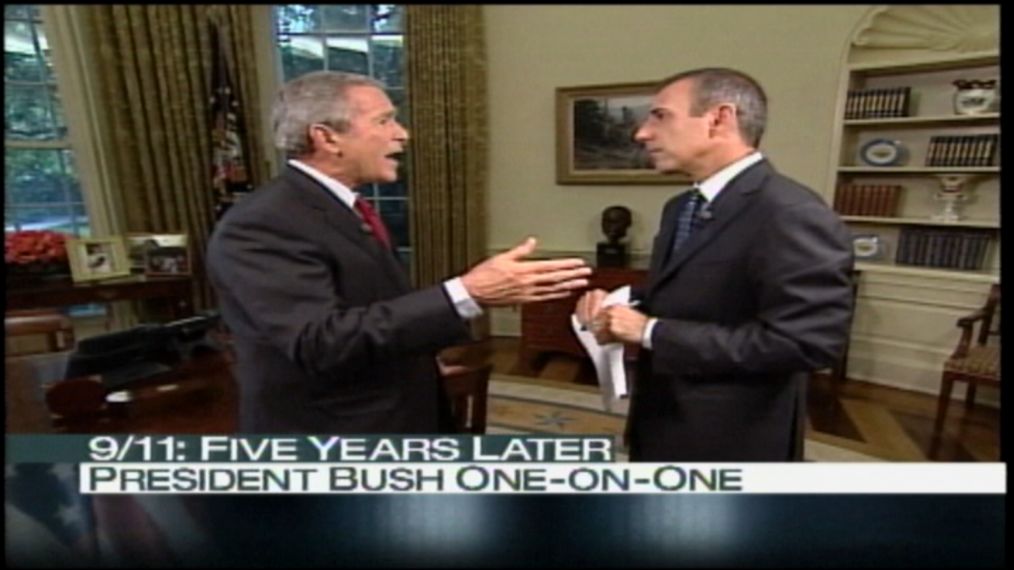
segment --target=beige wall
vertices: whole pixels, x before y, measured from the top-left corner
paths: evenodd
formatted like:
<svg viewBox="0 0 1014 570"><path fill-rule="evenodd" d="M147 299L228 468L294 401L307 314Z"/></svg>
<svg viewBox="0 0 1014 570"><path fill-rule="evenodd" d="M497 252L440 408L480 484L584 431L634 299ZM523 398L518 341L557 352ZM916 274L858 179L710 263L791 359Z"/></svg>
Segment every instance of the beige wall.
<svg viewBox="0 0 1014 570"><path fill-rule="evenodd" d="M598 220L603 207L619 203L633 209L632 247L635 252L647 252L664 202L682 189L665 186L560 186L555 183L555 139L554 96L556 87L655 80L687 68L715 65L739 68L760 80L770 98L769 127L762 148L780 170L829 197L826 185L836 96L846 42L870 6L845 6L486 6L490 113L490 223L487 240L491 250L505 249L529 233L539 236L541 250L590 251L601 237Z"/></svg>

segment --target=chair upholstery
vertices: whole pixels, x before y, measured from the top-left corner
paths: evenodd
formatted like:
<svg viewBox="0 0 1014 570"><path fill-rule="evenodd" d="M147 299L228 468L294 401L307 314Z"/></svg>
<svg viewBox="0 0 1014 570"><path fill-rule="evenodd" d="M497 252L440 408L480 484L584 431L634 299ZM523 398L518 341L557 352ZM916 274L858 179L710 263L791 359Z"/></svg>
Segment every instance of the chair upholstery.
<svg viewBox="0 0 1014 570"><path fill-rule="evenodd" d="M444 385L451 402L451 407L457 431L463 433L484 434L486 429L488 385L493 366L488 364L480 367L470 368L443 377Z"/></svg>
<svg viewBox="0 0 1014 570"><path fill-rule="evenodd" d="M942 380L934 429L934 435L939 436L945 422L954 384L958 382L967 382L966 406L970 409L973 405L977 386L981 384L1000 387L1000 334L997 326L1000 300L1000 284L993 284L985 305L976 311L959 319L956 324L961 330L961 336L953 353L945 362L943 367Z"/></svg>
<svg viewBox="0 0 1014 570"><path fill-rule="evenodd" d="M5 313L5 375L5 403L7 431L22 433L47 433L53 431L51 412L45 402L50 382L62 379L70 352L74 347L73 325L70 319L55 309L34 309L28 310L9 311ZM12 350L17 343L11 340L44 337L45 344L23 350Z"/></svg>
<svg viewBox="0 0 1014 570"><path fill-rule="evenodd" d="M35 309L29 310L8 311L5 315L5 334L8 339L19 337L34 336L44 336L46 340L46 348L41 350L36 349L16 352L18 355L43 353L70 350L74 348L74 335L73 324L70 318L56 310L50 309ZM11 355L12 351L8 345L6 354Z"/></svg>

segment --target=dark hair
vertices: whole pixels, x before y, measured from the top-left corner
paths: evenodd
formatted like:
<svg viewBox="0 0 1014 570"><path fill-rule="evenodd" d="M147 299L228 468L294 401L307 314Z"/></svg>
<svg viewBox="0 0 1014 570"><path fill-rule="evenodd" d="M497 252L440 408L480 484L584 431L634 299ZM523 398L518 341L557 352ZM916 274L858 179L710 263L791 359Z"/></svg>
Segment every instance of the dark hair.
<svg viewBox="0 0 1014 570"><path fill-rule="evenodd" d="M659 85L660 90L680 80L693 79L690 112L691 116L699 116L715 105L722 103L731 103L735 105L740 135L744 141L754 147L758 147L766 126L767 114L767 97L763 89L756 80L744 73L730 68L700 68L679 73L663 80Z"/></svg>

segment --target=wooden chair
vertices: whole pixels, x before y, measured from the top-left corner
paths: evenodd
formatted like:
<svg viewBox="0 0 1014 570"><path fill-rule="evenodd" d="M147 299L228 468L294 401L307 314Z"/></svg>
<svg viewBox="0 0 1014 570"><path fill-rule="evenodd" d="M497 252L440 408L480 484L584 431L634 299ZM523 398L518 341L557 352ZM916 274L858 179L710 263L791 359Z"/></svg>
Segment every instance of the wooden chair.
<svg viewBox="0 0 1014 570"><path fill-rule="evenodd" d="M53 431L51 413L45 402L48 390L47 382L62 379L70 352L75 347L72 321L60 312L50 309L8 311L5 315L5 371L6 375L5 388L6 427L8 431L26 433L44 433ZM45 340L45 344L20 350L18 340L34 339L38 342L40 336Z"/></svg>
<svg viewBox="0 0 1014 570"><path fill-rule="evenodd" d="M8 311L5 315L5 332L7 339L34 336L43 336L46 342L45 348L12 351L10 346L6 347L7 355L18 355L39 354L72 350L75 343L73 325L71 319L57 310L49 309L34 309L28 310Z"/></svg>
<svg viewBox="0 0 1014 570"><path fill-rule="evenodd" d="M976 311L959 319L956 324L962 331L959 341L952 355L945 361L934 429L934 436L938 438L944 425L953 387L956 382L964 382L968 384L966 396L966 408L970 409L974 404L976 389L979 384L1000 387L1000 342L999 319L994 323L1000 302L1000 284L993 284L985 305ZM979 323L978 332L974 331L976 323ZM995 337L995 342L990 343L990 337Z"/></svg>
<svg viewBox="0 0 1014 570"><path fill-rule="evenodd" d="M451 402L451 407L457 431L463 433L484 434L486 430L488 385L493 366L491 363L480 367L467 368L462 371L443 377L443 382Z"/></svg>

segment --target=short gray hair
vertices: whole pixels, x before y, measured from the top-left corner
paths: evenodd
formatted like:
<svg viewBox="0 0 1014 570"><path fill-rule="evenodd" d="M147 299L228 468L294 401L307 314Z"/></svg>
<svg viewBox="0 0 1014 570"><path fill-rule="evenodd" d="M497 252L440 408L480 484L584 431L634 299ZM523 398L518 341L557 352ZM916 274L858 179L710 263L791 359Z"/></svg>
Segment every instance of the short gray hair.
<svg viewBox="0 0 1014 570"><path fill-rule="evenodd" d="M659 88L664 88L680 80L693 79L690 112L691 116L700 116L708 109L720 103L733 103L736 107L736 113L741 138L753 147L758 147L766 127L767 115L767 97L763 89L756 80L744 73L730 68L699 68L674 75L662 81Z"/></svg>
<svg viewBox="0 0 1014 570"><path fill-rule="evenodd" d="M318 71L303 75L288 82L280 88L272 107L272 127L275 147L285 152L290 158L310 153L313 149L309 133L310 126L318 123L327 125L339 132L343 132L348 129L351 116L351 111L347 99L348 88L355 86L371 86L384 90L383 84L377 80L357 74L329 71Z"/></svg>

